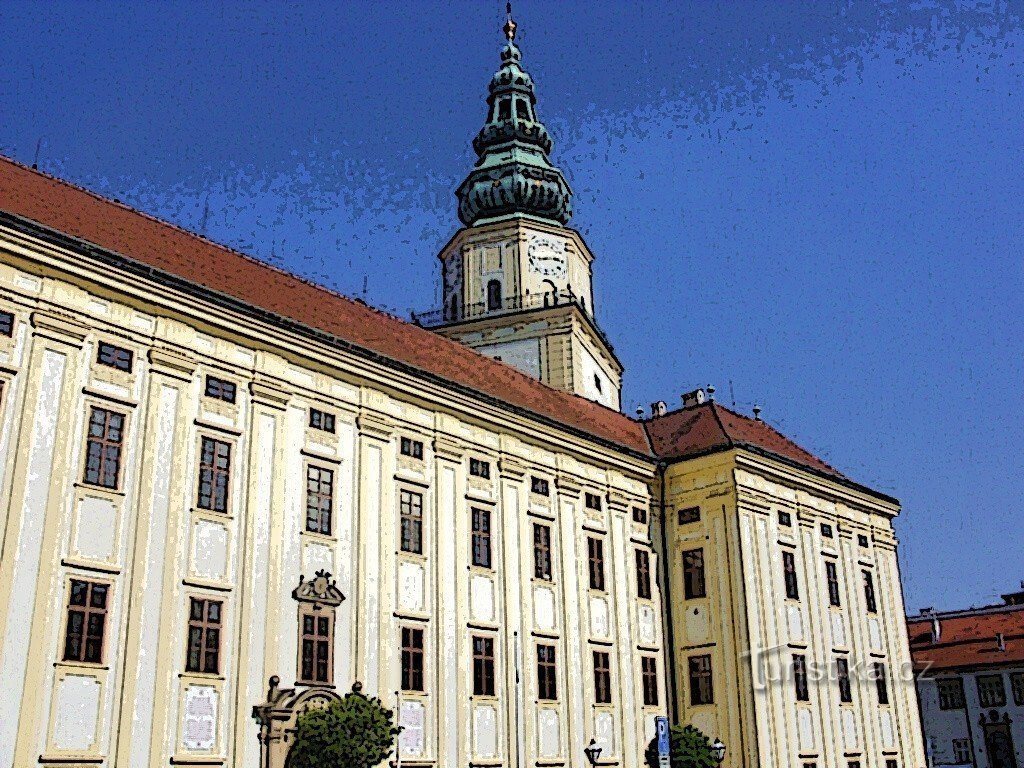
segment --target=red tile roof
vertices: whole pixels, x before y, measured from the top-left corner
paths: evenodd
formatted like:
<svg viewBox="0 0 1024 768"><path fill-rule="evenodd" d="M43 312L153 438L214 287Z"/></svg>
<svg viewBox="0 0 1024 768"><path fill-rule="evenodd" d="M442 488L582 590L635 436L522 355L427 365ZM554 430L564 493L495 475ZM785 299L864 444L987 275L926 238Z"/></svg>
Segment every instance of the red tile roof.
<svg viewBox="0 0 1024 768"><path fill-rule="evenodd" d="M709 402L674 411L644 422L653 450L658 456L668 459L686 458L733 448L746 448L769 453L820 473L846 481L845 476L826 463L802 448L763 421L738 414L714 401Z"/></svg>
<svg viewBox="0 0 1024 768"><path fill-rule="evenodd" d="M642 425L622 414L575 395L549 387L506 364L485 357L460 344L325 289L177 227L0 156L0 209L206 288L337 337L366 350L413 367L553 421L648 456L651 452Z"/></svg>
<svg viewBox="0 0 1024 768"><path fill-rule="evenodd" d="M937 615L940 625L940 642L931 643L932 622L930 617L913 617L907 623L911 653L916 671L936 671L1013 664L1024 665L1024 606L1017 605L974 611ZM996 639L998 633L1003 634L1005 650L999 651Z"/></svg>

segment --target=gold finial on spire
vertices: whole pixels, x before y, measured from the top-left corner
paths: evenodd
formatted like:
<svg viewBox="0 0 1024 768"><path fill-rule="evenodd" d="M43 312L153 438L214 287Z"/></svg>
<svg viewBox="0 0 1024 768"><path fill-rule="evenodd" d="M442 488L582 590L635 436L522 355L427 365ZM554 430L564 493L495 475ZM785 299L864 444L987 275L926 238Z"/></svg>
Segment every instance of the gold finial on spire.
<svg viewBox="0 0 1024 768"><path fill-rule="evenodd" d="M516 33L517 26L516 22L512 19L512 13L511 2L507 2L506 7L507 20L503 28L504 33L507 39L510 43L514 41Z"/></svg>

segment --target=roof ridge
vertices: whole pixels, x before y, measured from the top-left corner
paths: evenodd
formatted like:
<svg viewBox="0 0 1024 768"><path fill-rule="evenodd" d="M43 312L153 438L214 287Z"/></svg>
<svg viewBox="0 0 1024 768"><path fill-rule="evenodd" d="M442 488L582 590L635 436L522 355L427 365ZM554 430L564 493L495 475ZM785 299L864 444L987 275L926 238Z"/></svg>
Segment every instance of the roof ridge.
<svg viewBox="0 0 1024 768"><path fill-rule="evenodd" d="M717 411L716 403L713 400L709 402L710 410L713 415L718 426L730 447L736 447L736 442L726 428Z"/></svg>
<svg viewBox="0 0 1024 768"><path fill-rule="evenodd" d="M5 155L0 154L0 159L23 170L83 193L103 203L118 207L153 223L173 230L184 236L201 241L221 251L243 259L249 262L300 282L350 303L358 305L412 327L427 331L421 327L398 316L321 284L278 266L186 228L181 225L134 207L120 200L108 197L74 182L23 164Z"/></svg>

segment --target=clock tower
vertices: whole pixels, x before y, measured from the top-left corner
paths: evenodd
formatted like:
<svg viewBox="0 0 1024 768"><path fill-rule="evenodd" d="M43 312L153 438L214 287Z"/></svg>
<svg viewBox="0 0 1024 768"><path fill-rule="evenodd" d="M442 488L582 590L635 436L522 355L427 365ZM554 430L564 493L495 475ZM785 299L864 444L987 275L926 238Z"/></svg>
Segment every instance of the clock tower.
<svg viewBox="0 0 1024 768"><path fill-rule="evenodd" d="M440 252L443 278L442 309L415 318L442 334L514 366L552 386L577 394L619 410L622 367L595 319L591 268L594 257L580 234L569 226L572 192L560 170L550 163L551 137L537 116L533 79L521 66L521 52L514 42L516 26L510 15L504 29L507 43L501 52L501 66L489 84L487 121L472 143L479 160L457 190L459 218L464 225Z"/></svg>

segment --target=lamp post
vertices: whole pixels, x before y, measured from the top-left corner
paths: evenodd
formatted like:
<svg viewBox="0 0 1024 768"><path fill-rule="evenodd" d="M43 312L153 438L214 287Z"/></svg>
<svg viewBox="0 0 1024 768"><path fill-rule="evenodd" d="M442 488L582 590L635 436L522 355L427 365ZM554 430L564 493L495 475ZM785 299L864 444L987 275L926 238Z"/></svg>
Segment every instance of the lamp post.
<svg viewBox="0 0 1024 768"><path fill-rule="evenodd" d="M711 746L711 750L714 758L720 764L724 761L726 746L719 738L716 738L714 742Z"/></svg>
<svg viewBox="0 0 1024 768"><path fill-rule="evenodd" d="M596 766L602 752L602 748L596 744L595 740L591 739L589 746L584 749L584 752L591 766Z"/></svg>

